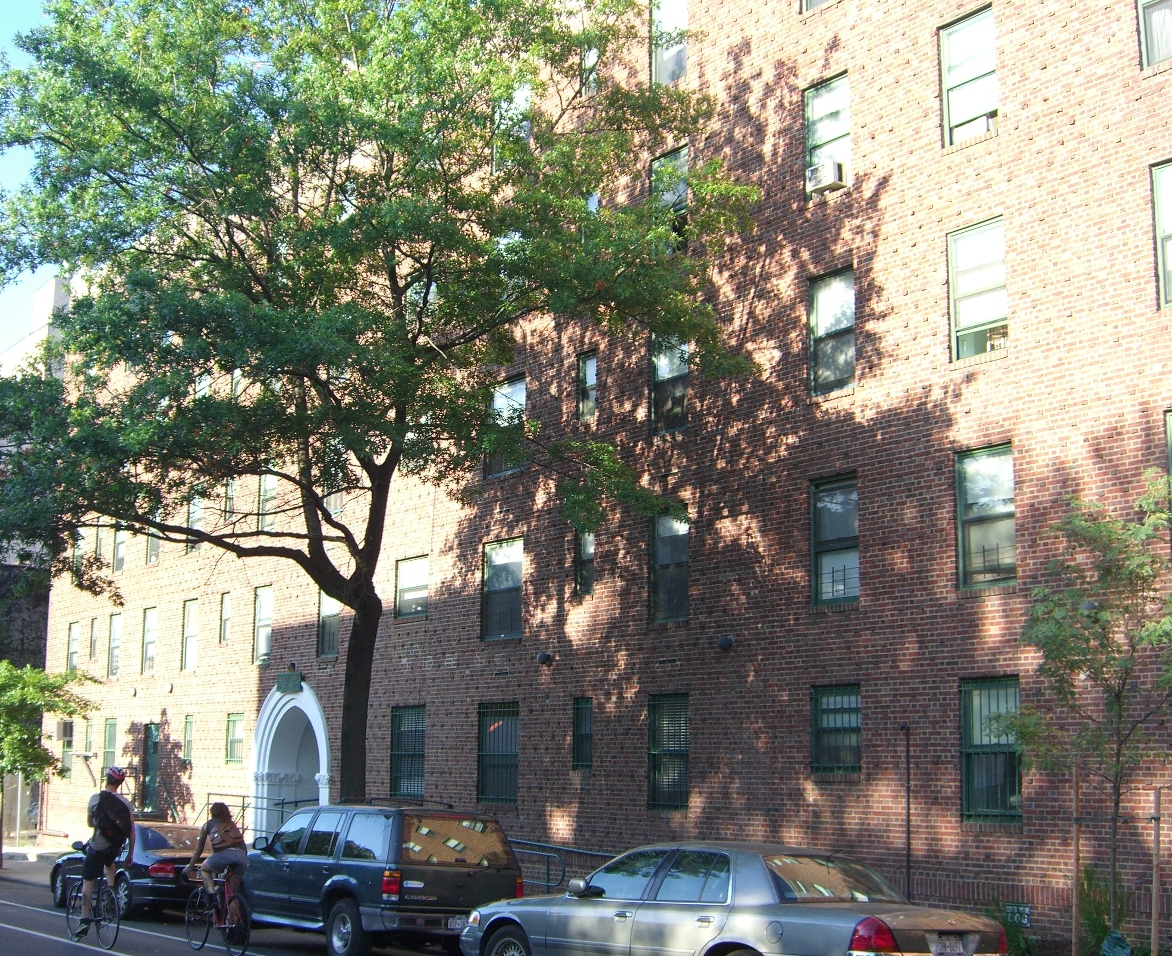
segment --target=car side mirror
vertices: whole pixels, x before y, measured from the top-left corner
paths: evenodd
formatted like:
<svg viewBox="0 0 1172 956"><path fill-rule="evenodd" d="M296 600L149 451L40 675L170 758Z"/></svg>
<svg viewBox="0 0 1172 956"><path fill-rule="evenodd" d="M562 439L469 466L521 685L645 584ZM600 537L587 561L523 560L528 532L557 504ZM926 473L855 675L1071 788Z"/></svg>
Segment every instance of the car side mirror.
<svg viewBox="0 0 1172 956"><path fill-rule="evenodd" d="M600 887L591 886L585 879L579 878L574 878L569 881L568 886L568 891L569 895L580 898L600 897L604 895L604 890Z"/></svg>
<svg viewBox="0 0 1172 956"><path fill-rule="evenodd" d="M267 836L262 834L256 837L253 842L253 849L260 851L270 849L269 841Z"/></svg>
<svg viewBox="0 0 1172 956"><path fill-rule="evenodd" d="M84 843L81 841L74 841L71 846L74 850L79 851L84 851L85 847Z"/></svg>

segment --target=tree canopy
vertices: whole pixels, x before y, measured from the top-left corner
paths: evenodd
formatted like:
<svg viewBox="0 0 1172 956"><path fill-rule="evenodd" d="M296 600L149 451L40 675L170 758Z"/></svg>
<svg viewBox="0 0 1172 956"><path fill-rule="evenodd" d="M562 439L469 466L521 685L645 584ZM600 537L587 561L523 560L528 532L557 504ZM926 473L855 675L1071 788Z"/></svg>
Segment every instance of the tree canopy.
<svg viewBox="0 0 1172 956"><path fill-rule="evenodd" d="M256 0L48 0L49 24L19 39L33 65L0 74L0 149L30 146L36 159L29 183L0 200L0 273L7 278L44 263L59 263L78 294L39 366L0 383L0 542L95 591L104 588L103 567L73 554L81 537L100 520L168 540L213 545L237 556L287 559L355 614L347 652L340 774L342 798L363 799L370 668L383 604L372 582L386 535L392 479L403 472L456 490L491 453L555 469L567 519L580 528L595 528L616 503L647 513L683 507L654 495L610 445L592 441L546 440L534 424L491 412L493 388L511 362L520 324L539 315L592 324L617 339L651 335L690 344L689 363L710 375L746 372L750 365L723 346L709 280L724 237L745 226L754 191L728 180L717 161L689 162L686 149L712 121L713 103L687 88L649 83L647 7L630 0L490 0ZM263 478L267 492L233 498L233 481Z"/></svg>

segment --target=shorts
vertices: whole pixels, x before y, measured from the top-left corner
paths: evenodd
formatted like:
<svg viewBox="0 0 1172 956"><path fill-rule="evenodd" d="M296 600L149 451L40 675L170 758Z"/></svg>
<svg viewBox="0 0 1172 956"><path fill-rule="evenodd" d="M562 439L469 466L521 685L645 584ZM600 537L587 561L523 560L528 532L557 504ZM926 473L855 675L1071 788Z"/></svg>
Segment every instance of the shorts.
<svg viewBox="0 0 1172 956"><path fill-rule="evenodd" d="M89 881L97 879L102 873L104 869L114 864L121 851L121 847L109 847L101 849L91 847L87 848L86 855L81 868L82 880Z"/></svg>
<svg viewBox="0 0 1172 956"><path fill-rule="evenodd" d="M200 866L206 868L210 873L218 875L229 866L237 864L241 873L248 867L247 851L241 847L231 847L213 852Z"/></svg>

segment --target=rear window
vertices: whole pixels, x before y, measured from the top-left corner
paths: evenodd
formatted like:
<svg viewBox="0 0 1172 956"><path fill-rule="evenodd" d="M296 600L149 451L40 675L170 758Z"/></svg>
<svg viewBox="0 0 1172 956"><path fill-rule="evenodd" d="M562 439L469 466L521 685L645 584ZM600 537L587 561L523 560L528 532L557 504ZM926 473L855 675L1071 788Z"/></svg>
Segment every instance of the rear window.
<svg viewBox="0 0 1172 956"><path fill-rule="evenodd" d="M348 829L341 853L343 859L383 862L387 860L389 849L391 814L355 813Z"/></svg>
<svg viewBox="0 0 1172 956"><path fill-rule="evenodd" d="M148 850L176 849L187 850L193 850L198 842L199 830L191 827L161 826L143 827L140 832L142 848Z"/></svg>
<svg viewBox="0 0 1172 956"><path fill-rule="evenodd" d="M769 856L764 858L782 902L855 901L905 902L904 897L879 874L864 865L848 859L825 855L803 855L799 856Z"/></svg>
<svg viewBox="0 0 1172 956"><path fill-rule="evenodd" d="M465 866L476 865L487 867L509 867L513 865L513 856L503 832L494 822L480 819L442 816L404 814L403 822L402 862Z"/></svg>

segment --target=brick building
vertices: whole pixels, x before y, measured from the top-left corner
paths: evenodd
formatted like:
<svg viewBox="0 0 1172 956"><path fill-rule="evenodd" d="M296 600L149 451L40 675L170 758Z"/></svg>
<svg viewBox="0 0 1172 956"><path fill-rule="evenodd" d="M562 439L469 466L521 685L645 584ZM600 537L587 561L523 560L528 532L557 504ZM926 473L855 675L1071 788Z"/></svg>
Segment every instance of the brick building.
<svg viewBox="0 0 1172 956"><path fill-rule="evenodd" d="M1021 771L1013 747L984 733L981 717L1037 695L1036 661L1017 644L1029 596L1054 548L1043 534L1072 494L1127 509L1149 468L1168 465L1166 414L1172 402L1172 2L1161 0L978 5L952 0L762 4L675 2L660 9L666 27L685 22L697 35L650 58L662 81L694 83L718 102L717 124L671 162L718 156L763 191L755 231L728 247L714 293L731 342L757 359L759 378L713 382L689 375L672 343L606 341L595 329L540 319L523 328L501 401L521 402L547 435L582 432L617 441L652 486L684 497L691 524L617 515L591 539L579 540L563 521L549 475L489 463L474 505L400 477L378 583L397 606L384 617L372 692L367 790L489 806L515 837L612 850L673 835L764 837L850 851L904 882L905 744L910 748L912 896L973 906L1026 902L1041 933L1067 934L1070 796L1065 782ZM49 788L48 826L71 830L103 764L135 764L139 805L185 819L216 793L253 797L252 828L271 828L279 803L327 800L336 761L347 623L293 568L111 534L100 541L126 602L118 609L60 583L51 597L49 661L106 676L92 720L71 727L72 777ZM1126 888L1150 879L1148 793L1134 793L1123 835ZM238 506L265 513L269 488L239 489ZM1105 829L1087 827L1084 857L1105 857Z"/></svg>

